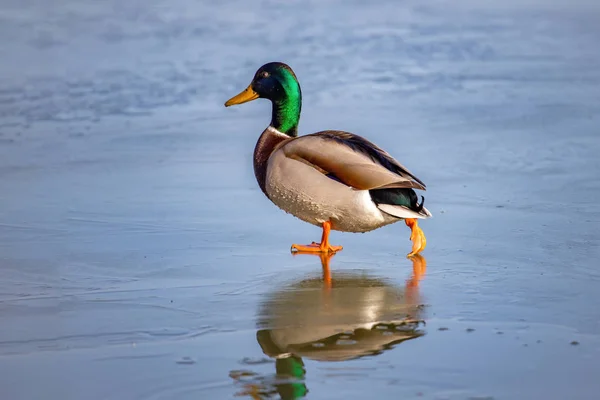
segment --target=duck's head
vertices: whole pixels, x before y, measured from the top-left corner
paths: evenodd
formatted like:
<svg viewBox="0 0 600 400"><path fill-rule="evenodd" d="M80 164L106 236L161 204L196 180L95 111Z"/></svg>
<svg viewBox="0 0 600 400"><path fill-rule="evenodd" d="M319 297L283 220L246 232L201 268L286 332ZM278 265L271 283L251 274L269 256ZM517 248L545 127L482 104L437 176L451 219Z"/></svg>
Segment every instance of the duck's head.
<svg viewBox="0 0 600 400"><path fill-rule="evenodd" d="M226 107L244 103L260 98L265 98L274 102L278 102L294 94L296 86L299 92L299 85L295 74L289 66L280 62L271 62L262 66L257 70L251 83L245 90L228 100L225 104Z"/></svg>
<svg viewBox="0 0 600 400"><path fill-rule="evenodd" d="M271 62L262 66L257 70L251 83L245 90L225 102L225 107L245 103L260 98L269 99L273 104L273 114L271 124L274 128L295 137L300 115L301 107L301 89L295 74L289 66L280 62Z"/></svg>

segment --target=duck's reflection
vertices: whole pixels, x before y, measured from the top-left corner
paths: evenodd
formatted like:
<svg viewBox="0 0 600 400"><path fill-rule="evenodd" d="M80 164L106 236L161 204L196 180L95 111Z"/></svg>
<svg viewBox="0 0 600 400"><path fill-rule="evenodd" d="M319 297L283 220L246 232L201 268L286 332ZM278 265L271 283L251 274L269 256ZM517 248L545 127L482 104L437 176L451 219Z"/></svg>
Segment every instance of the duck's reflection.
<svg viewBox="0 0 600 400"><path fill-rule="evenodd" d="M413 271L404 286L394 285L385 279L358 272L331 272L329 265L332 256L321 256L323 275L300 280L270 294L259 309L257 340L265 355L275 359L276 375L274 379L258 378L248 371L245 379L244 373L232 374L233 378L242 382L245 388L237 395L248 395L255 399L278 397L285 399L295 399L303 397L308 392L303 380L305 373L303 358L321 361L343 361L380 353L404 341L423 336L423 308L419 291L419 282L425 274L426 260L421 256L412 257Z"/></svg>

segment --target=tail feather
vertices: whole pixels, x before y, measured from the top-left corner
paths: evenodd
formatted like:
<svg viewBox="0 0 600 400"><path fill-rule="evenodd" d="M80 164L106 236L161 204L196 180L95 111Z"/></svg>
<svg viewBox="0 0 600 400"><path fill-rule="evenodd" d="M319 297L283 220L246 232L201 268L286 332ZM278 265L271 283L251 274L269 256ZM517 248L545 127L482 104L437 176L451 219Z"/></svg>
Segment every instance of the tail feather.
<svg viewBox="0 0 600 400"><path fill-rule="evenodd" d="M391 189L378 189L370 190L371 198L380 210L386 213L399 218L427 218L431 217L431 213L424 207L424 198L422 195L420 204L417 195L413 189L407 188L393 188Z"/></svg>
<svg viewBox="0 0 600 400"><path fill-rule="evenodd" d="M387 204L378 204L377 207L382 211L395 217L404 219L408 218L423 219L429 218L432 216L430 212L424 206L420 212L415 211L402 206L393 205Z"/></svg>

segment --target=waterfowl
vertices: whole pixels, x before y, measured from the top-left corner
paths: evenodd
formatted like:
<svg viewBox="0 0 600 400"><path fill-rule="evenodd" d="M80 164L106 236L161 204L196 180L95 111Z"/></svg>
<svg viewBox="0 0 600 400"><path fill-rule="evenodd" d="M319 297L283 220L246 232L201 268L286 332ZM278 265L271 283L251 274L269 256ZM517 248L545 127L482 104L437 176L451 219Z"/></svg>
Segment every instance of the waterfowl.
<svg viewBox="0 0 600 400"><path fill-rule="evenodd" d="M425 184L384 150L361 136L343 131L329 130L298 136L298 130L302 101L301 89L296 75L288 65L280 62L272 62L264 65L257 70L251 83L246 89L226 102L225 107L244 103L260 98L269 99L272 104L271 124L261 133L254 150L254 173L261 191L278 207L304 221L322 228L321 242L308 245L293 244L291 250L299 252L335 253L343 248L329 244L329 235L331 230L347 232L367 232L403 220L411 229L412 249L408 256L420 253L426 246L426 237L416 221L431 217L431 213L423 206L424 198L420 202L414 189L426 190Z"/></svg>

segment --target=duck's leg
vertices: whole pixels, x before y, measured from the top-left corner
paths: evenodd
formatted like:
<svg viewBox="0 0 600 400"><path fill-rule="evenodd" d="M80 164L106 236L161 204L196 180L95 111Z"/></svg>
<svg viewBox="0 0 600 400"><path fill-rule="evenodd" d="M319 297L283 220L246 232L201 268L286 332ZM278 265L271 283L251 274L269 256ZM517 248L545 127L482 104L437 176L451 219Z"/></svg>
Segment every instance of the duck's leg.
<svg viewBox="0 0 600 400"><path fill-rule="evenodd" d="M329 235L331 228L331 222L327 221L322 224L323 231L321 241L320 243L313 243L309 245L305 245L293 244L291 247L291 251L305 252L326 253L334 253L340 250L342 250L342 246L333 246L329 244Z"/></svg>
<svg viewBox="0 0 600 400"><path fill-rule="evenodd" d="M406 225L411 228L411 233L410 240L413 242L412 251L406 256L411 257L419 253L425 249L426 245L426 238L423 232L419 226L418 227L417 219L412 219L410 218L405 220Z"/></svg>

